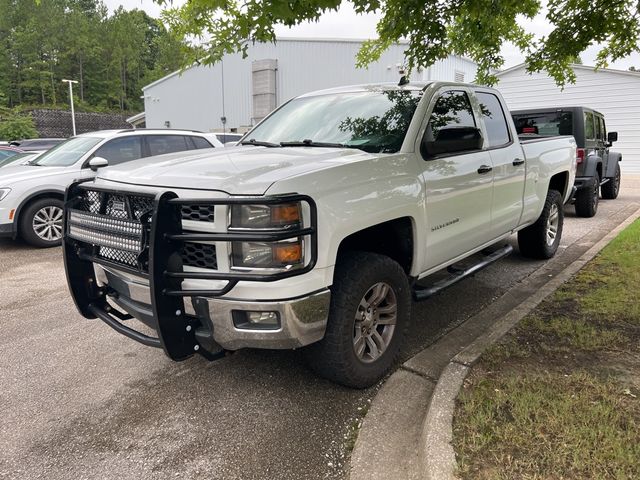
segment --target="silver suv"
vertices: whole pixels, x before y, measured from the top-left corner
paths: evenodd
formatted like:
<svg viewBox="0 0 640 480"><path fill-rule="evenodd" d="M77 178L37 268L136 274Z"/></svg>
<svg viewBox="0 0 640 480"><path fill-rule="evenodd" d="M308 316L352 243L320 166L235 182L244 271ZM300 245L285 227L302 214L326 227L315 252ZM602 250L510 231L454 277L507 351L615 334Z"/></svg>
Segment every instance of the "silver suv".
<svg viewBox="0 0 640 480"><path fill-rule="evenodd" d="M91 159L98 157L106 159L109 165L115 165L142 158L182 151L223 147L214 137L198 132L175 130L145 130L113 130L93 132L79 135L59 144L27 165L7 166L0 171L0 236L15 238L19 236L32 245L39 247L49 247L61 244L64 191L75 180L92 178L94 173L89 166Z"/></svg>

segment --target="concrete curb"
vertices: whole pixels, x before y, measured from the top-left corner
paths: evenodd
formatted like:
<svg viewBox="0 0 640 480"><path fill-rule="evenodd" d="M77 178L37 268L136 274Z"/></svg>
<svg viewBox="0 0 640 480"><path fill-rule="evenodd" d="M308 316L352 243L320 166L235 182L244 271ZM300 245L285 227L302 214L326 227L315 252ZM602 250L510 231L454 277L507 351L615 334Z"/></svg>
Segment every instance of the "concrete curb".
<svg viewBox="0 0 640 480"><path fill-rule="evenodd" d="M638 209L596 243L580 257L569 265L552 279L492 325L489 329L456 355L443 370L435 386L423 425L419 448L422 470L422 478L430 480L442 480L455 479L456 461L452 441L452 423L456 397L472 365L477 362L484 351L499 340L523 318L547 297L573 276L591 260L623 230L640 217L640 209Z"/></svg>

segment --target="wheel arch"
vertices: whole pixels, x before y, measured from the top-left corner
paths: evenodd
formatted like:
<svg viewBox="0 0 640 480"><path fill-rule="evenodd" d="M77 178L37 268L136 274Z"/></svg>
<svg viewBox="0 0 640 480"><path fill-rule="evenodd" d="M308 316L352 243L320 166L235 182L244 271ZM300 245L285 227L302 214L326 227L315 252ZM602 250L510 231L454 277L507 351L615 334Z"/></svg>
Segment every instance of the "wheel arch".
<svg viewBox="0 0 640 480"><path fill-rule="evenodd" d="M43 191L38 191L31 194L24 199L22 201L16 209L14 217L13 226L13 234L14 238L18 235L19 231L19 224L21 216L22 211L32 203L41 199L46 198L54 198L59 200L64 201L64 192L53 190L45 190Z"/></svg>
<svg viewBox="0 0 640 480"><path fill-rule="evenodd" d="M622 161L622 154L618 152L608 152L608 156L606 166L606 170L603 177L601 174L601 178L609 178L614 177L616 169L617 164Z"/></svg>
<svg viewBox="0 0 640 480"><path fill-rule="evenodd" d="M413 218L406 216L383 222L352 233L345 237L338 246L337 254L338 260L346 251L364 251L386 255L399 263L408 276L411 272L415 257L415 231Z"/></svg>
<svg viewBox="0 0 640 480"><path fill-rule="evenodd" d="M549 184L549 190L554 190L558 191L562 195L563 199L567 199L567 194L571 186L569 186L569 172L564 171L554 174L551 178Z"/></svg>

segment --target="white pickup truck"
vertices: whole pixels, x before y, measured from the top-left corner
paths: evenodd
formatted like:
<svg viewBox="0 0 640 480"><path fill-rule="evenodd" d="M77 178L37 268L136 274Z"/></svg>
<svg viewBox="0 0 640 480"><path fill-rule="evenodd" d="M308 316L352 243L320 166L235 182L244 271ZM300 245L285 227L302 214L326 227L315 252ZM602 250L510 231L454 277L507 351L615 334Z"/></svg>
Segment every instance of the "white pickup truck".
<svg viewBox="0 0 640 480"><path fill-rule="evenodd" d="M311 367L321 375L350 387L367 387L384 376L398 358L411 316L412 301L423 299L512 251L504 241L517 231L521 255L547 259L555 254L563 229L563 204L570 198L576 170L576 145L573 137L554 137L521 143L501 95L493 89L465 84L436 82L424 84L354 86L305 94L281 106L243 138L240 146L203 153L185 152L132 162L100 171L96 180L76 183L66 191L64 255L68 282L79 311L87 318L99 318L119 332L146 345L162 348L171 359L182 360L197 352L211 359L240 348L305 349ZM450 276L429 285L427 277L448 267ZM480 252L487 255L473 265L459 266L462 260ZM149 326L153 333L124 324L134 317Z"/></svg>

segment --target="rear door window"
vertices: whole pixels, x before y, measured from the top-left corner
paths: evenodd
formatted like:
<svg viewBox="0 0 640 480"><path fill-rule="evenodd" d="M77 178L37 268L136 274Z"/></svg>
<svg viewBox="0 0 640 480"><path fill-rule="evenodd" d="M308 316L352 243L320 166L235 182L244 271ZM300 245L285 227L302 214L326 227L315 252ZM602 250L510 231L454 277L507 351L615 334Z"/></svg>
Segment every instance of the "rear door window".
<svg viewBox="0 0 640 480"><path fill-rule="evenodd" d="M584 115L585 123L585 138L588 139L594 139L596 138L595 134L594 117L592 113L588 112L587 111Z"/></svg>
<svg viewBox="0 0 640 480"><path fill-rule="evenodd" d="M495 95L483 92L475 92L480 104L480 108L487 132L489 147L495 147L504 145L510 143L510 137L505 115L499 100Z"/></svg>
<svg viewBox="0 0 640 480"><path fill-rule="evenodd" d="M145 137L148 145L149 153L152 156L183 151L190 149L183 135L150 135Z"/></svg>
<svg viewBox="0 0 640 480"><path fill-rule="evenodd" d="M546 136L573 135L573 116L571 112L566 112L559 111L555 112L535 112L512 115L518 135L535 135Z"/></svg>
<svg viewBox="0 0 640 480"><path fill-rule="evenodd" d="M196 150L197 149L213 148L213 147L205 138L199 137L194 136L189 138L194 142Z"/></svg>
<svg viewBox="0 0 640 480"><path fill-rule="evenodd" d="M125 162L138 159L142 157L142 148L140 136L128 136L124 137L118 138L109 141L103 145L95 152L95 156L107 159L110 165L116 165Z"/></svg>

